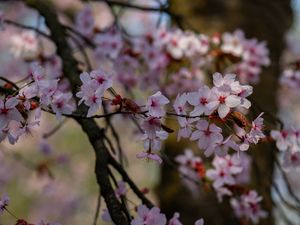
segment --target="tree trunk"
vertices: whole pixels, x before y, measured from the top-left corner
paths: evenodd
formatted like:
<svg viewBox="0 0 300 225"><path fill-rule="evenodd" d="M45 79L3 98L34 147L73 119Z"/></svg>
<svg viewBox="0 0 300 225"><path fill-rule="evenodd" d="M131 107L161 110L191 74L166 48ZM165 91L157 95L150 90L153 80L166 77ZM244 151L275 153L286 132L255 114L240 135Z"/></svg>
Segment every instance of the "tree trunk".
<svg viewBox="0 0 300 225"><path fill-rule="evenodd" d="M277 106L276 102L279 70L279 60L282 52L285 46L284 41L285 34L292 21L292 12L290 4L290 0L232 0L228 1L218 0L170 0L171 8L172 12L180 16L183 25L185 29L192 29L199 32L209 34L216 32L232 31L239 28L245 31L247 38L252 37L267 41L272 63L269 68L263 71L260 82L255 87L252 97L254 104L259 106L264 110L275 115L277 111ZM219 204L216 199L213 193L208 193L202 190L199 198L195 199L180 184L177 171L165 164L162 170L162 176L158 194L161 202L162 211L166 212L170 216L171 212L177 211L181 213L181 218L185 224L191 224L199 217L203 217L207 225L232 225L240 223L234 219L232 211L227 203ZM259 144L258 146L250 149L251 154L253 158L251 187L257 190L259 194L263 196L263 207L269 214L268 218L261 220L260 224L269 225L274 224L274 219L272 215L273 206L271 196L271 186L272 182L274 165L273 154L274 150L273 146L269 144ZM172 158L184 149L184 144L179 144L171 140L165 144L165 153Z"/></svg>

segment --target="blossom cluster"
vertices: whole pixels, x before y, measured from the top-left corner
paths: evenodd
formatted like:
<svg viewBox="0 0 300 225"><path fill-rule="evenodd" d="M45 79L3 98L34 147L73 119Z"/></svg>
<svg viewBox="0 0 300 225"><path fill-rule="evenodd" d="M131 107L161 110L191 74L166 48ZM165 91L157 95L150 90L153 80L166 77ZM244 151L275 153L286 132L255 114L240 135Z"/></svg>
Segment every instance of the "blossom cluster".
<svg viewBox="0 0 300 225"><path fill-rule="evenodd" d="M286 68L282 73L280 79L281 84L290 88L292 88L294 89L300 86L300 72L299 70L295 70L290 68Z"/></svg>
<svg viewBox="0 0 300 225"><path fill-rule="evenodd" d="M213 168L208 169L207 167L199 156L195 156L192 150L186 148L184 154L178 155L175 160L179 165L178 169L184 184L191 190L193 194L197 194L197 192L201 183L212 186L216 192L219 201L222 201L225 196L229 197L231 204L238 218L243 217L251 221L256 224L261 218L265 218L267 214L261 207L259 203L262 199L254 190L249 191L241 186L249 181L250 173L250 158L246 153L222 156L224 157L215 156L212 163ZM243 194L240 194L241 190Z"/></svg>
<svg viewBox="0 0 300 225"><path fill-rule="evenodd" d="M40 124L41 110L52 111L57 117L60 120L63 114L70 114L75 110L75 106L71 92L66 91L65 86L57 76L57 74L46 74L45 70L38 64L32 64L29 75L21 88L12 86L9 82L6 85L7 92L5 96L0 98L0 140L2 141L7 138L11 144L14 144L23 134L30 133L30 129Z"/></svg>
<svg viewBox="0 0 300 225"><path fill-rule="evenodd" d="M237 217L244 217L256 223L267 214L260 207L261 197L254 191L245 191L238 197L234 190L249 177L250 159L244 152L248 150L251 144L256 144L264 138L262 113L251 121L245 116L252 103L247 99L253 93L253 87L246 84L258 82L262 68L270 64L269 53L265 42L261 42L256 39L247 39L242 31L238 30L231 33L216 34L209 36L179 29L162 27L149 34L134 38L124 35L120 29L114 25L102 31L96 27L92 8L88 5L76 15L75 24L77 30L95 45L93 53L97 61L107 63L110 67L109 72L99 69L81 73L80 78L82 83L76 95L79 100L78 105L85 105L88 114L79 116L94 117L105 102L109 102L113 106L120 106L114 113L125 113L135 119L142 133L141 139L144 143L144 150L137 154L137 158L153 160L162 164L162 159L159 153L163 142L173 130L164 124L168 116L176 116L179 128L177 135L178 140L185 138L195 142L206 157L213 157L212 168L207 167L202 159L189 150L176 158L183 181L195 193L197 189L196 184L203 182L210 185L216 192L220 201L224 196L228 197ZM76 109L76 105L67 82L62 77L62 63L59 57L55 55L46 56L42 53L40 39L32 32L23 32L12 37L11 52L16 57L20 57L27 61L37 61L31 65L29 76L22 80L23 85L19 88L8 82L4 85L7 92L0 100L0 141L7 138L12 145L24 134L30 132L31 128L39 125L42 110L55 114L58 119L72 114ZM137 214L130 223L134 225L181 225L178 212L169 221L157 206L150 208L142 204L137 206ZM298 145L298 134L290 132L286 135L273 130L271 135L280 150L285 152L290 164L298 165L300 154L296 149ZM137 100L122 97L112 88L114 79L127 91L136 88L154 93L142 105L136 104ZM121 201L128 191L124 182L119 181L114 194ZM216 68L217 73L212 74L212 87L204 86L204 74L211 74L211 68ZM8 205L9 199L5 196L0 199L0 214ZM103 219L112 222L108 210L104 210ZM52 151L47 146L42 145L45 155ZM31 225L23 219L19 219L16 224ZM203 225L203 219L199 219L194 225ZM0 29L2 26L2 16L0 12ZM113 99L106 96L109 91ZM79 44L83 44L84 40L78 40ZM42 220L38 225L46 225ZM54 222L47 225L59 225ZM218 72L225 71L225 76ZM170 104L176 96L175 102ZM229 154L233 150L234 154Z"/></svg>
<svg viewBox="0 0 300 225"><path fill-rule="evenodd" d="M161 213L161 210L157 207L148 208L146 205L141 204L137 206L136 207L137 214L135 218L133 218L130 224L133 225L182 225L182 224L179 219L180 215L177 211L171 219L167 221L167 218L165 214ZM119 198L125 197L127 192L126 184L122 180L118 182L115 192L115 195ZM103 208L102 213L102 220L109 223L113 223L110 215L108 210ZM204 223L203 219L200 219L195 222L195 225L203 225Z"/></svg>
<svg viewBox="0 0 300 225"><path fill-rule="evenodd" d="M250 123L243 114L236 110L251 108L251 103L247 98L252 92L252 87L249 85L242 85L236 79L236 74L225 74L215 73L213 76L213 88L204 85L194 92L187 92L182 94L178 94L173 106L180 128L178 132L178 140L183 137L197 142L200 149L202 149L207 157L213 154L221 156L226 155L229 148L239 151L245 151L249 149L250 144L257 144L259 140L265 137L263 130L263 119L261 114L253 121ZM121 96L112 100L112 104L121 105L125 105L132 114L139 114L142 119L141 129L143 130L143 134L142 138L145 150L141 153L137 154L137 158L147 158L161 163L162 161L159 155L155 152L161 148L161 142L167 138L169 129L163 123L163 119L169 114L166 110L165 106L169 104L170 100L159 91L150 96L144 106L139 106L131 100L134 107L125 104ZM76 96L80 98L79 105L83 102L88 108L87 118L93 116L101 107L105 91L112 87L112 76L101 70L96 70L89 74L85 72L80 75L82 85ZM230 131L228 137L223 137L224 130L231 120L234 121L234 125ZM231 132L234 128L238 132ZM216 125L218 122L221 126Z"/></svg>
<svg viewBox="0 0 300 225"><path fill-rule="evenodd" d="M122 31L115 26L109 27L101 32L97 27L94 18L93 12L90 6L87 6L77 14L76 23L77 30L94 42L96 46L94 54L97 58L110 60L115 73L119 81L126 87L138 87L159 90L165 89L168 95L176 95L177 93L195 89L202 83L204 73L213 66L219 67L219 71L235 72L243 83L254 83L258 81L261 72L261 68L270 64L269 53L265 42L260 42L256 39L247 39L241 30L234 31L233 33L216 34L209 36L202 34L197 34L191 31L184 31L178 28L168 28L163 26L144 35L132 38L122 34ZM179 64L180 68L175 69L174 64Z"/></svg>
<svg viewBox="0 0 300 225"><path fill-rule="evenodd" d="M242 195L238 198L232 198L230 202L230 203L234 210L235 214L238 218L244 217L247 219L252 221L252 223L256 224L258 223L260 218L266 218L268 214L264 211L261 209L260 202L262 201L262 197L258 195L256 191L252 190Z"/></svg>
<svg viewBox="0 0 300 225"><path fill-rule="evenodd" d="M111 87L112 85L112 81L111 76L107 75L107 73L100 69L93 71L89 74L86 72L80 74L80 78L83 84L80 88L80 91L75 95L81 99L79 102L80 105L83 101L85 105L89 107L88 114L87 112L87 117L90 117L94 115L99 109L102 105L102 99L105 91Z"/></svg>
<svg viewBox="0 0 300 225"><path fill-rule="evenodd" d="M272 139L276 142L276 146L281 153L282 151L284 155L283 157L283 161L282 166L287 169L295 168L300 166L300 130L295 128L285 128L281 130L273 130L271 131L271 135Z"/></svg>
<svg viewBox="0 0 300 225"><path fill-rule="evenodd" d="M0 214L1 216L1 212L2 214L5 209L6 211L9 204L9 200L10 200L8 196L8 195L5 194L0 197ZM33 225L35 224L31 224L22 219L18 219L15 225ZM43 221L41 221L36 224L37 225L61 225L58 223L46 223Z"/></svg>
<svg viewBox="0 0 300 225"><path fill-rule="evenodd" d="M179 212L174 213L173 217L169 220L167 220L166 215L162 213L158 207L153 207L150 209L146 206L142 204L137 206L137 216L132 220L130 224L133 225L183 225L179 218L180 216ZM112 223L112 222L111 218L107 209L103 210L102 218L104 221ZM204 221L203 219L199 219L193 224L196 225L204 225Z"/></svg>
<svg viewBox="0 0 300 225"><path fill-rule="evenodd" d="M178 140L181 138L189 138L193 141L197 141L199 147L207 157L213 154L221 156L226 155L229 148L239 151L245 151L249 149L250 144L257 144L259 140L265 137L263 130L263 120L261 113L251 124L243 114L236 110L243 109L250 109L251 103L247 98L252 92L252 87L248 85L242 85L235 79L237 75L231 74L222 75L216 72L213 76L213 87L202 86L195 92L190 92L178 94L173 106L180 128L178 132ZM143 136L146 151L138 158L146 157L161 162L161 159L151 150L158 150L161 144L161 141L167 138L168 134L162 122L162 118L166 115L166 110L162 107L170 102L161 92L157 93L149 97L145 109L147 113L142 125L145 135ZM226 138L223 135L230 121L235 121L234 126L229 130L229 134ZM239 132L232 132L235 128ZM218 127L217 123L222 125Z"/></svg>

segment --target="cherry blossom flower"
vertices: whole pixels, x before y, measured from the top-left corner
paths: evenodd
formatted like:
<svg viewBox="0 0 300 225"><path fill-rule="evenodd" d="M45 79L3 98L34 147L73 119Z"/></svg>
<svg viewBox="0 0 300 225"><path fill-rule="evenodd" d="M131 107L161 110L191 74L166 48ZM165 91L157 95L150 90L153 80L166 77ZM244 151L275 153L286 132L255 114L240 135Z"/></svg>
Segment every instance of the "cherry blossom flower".
<svg viewBox="0 0 300 225"><path fill-rule="evenodd" d="M282 73L280 79L281 84L285 85L291 88L295 88L300 86L300 72L299 70L295 70L287 68Z"/></svg>
<svg viewBox="0 0 300 225"><path fill-rule="evenodd" d="M181 94L178 94L174 102L173 107L175 111L178 115L186 115L186 104L188 100L188 95L185 93Z"/></svg>
<svg viewBox="0 0 300 225"><path fill-rule="evenodd" d="M195 225L204 225L204 219L200 218L202 219L197 220L195 223Z"/></svg>
<svg viewBox="0 0 300 225"><path fill-rule="evenodd" d="M53 111L55 112L58 119L61 119L62 114L67 114L65 115L73 114L71 113L75 110L75 106L73 101L72 100L72 94L70 93L63 93L58 91L52 96L52 100L51 105Z"/></svg>
<svg viewBox="0 0 300 225"><path fill-rule="evenodd" d="M239 166L242 167L242 171L235 176L236 183L239 184L247 184L250 182L251 178L251 168L252 158L247 154L242 152L238 154L235 154L231 157L235 158L235 161L239 162Z"/></svg>
<svg viewBox="0 0 300 225"><path fill-rule="evenodd" d="M259 43L257 39L249 39L251 40L246 40L244 41L244 45L243 60L248 61L256 62L259 65L268 66L270 63L269 55L269 51L266 46L266 42L263 41Z"/></svg>
<svg viewBox="0 0 300 225"><path fill-rule="evenodd" d="M160 130L161 130L161 123L159 119L155 117L147 117L143 122L141 126L141 127L147 136L147 138L154 139L156 136L156 132Z"/></svg>
<svg viewBox="0 0 300 225"><path fill-rule="evenodd" d="M168 135L169 134L165 131L161 130L162 131L156 131L156 135L153 137L149 137L147 134L143 135L142 140L144 140L144 148L147 149L156 150L160 150L161 146L161 141L167 139Z"/></svg>
<svg viewBox="0 0 300 225"><path fill-rule="evenodd" d="M265 138L265 136L263 132L263 123L264 119L262 117L263 113L262 113L252 122L252 126L250 131L248 135L248 140L252 143L257 144L260 139Z"/></svg>
<svg viewBox="0 0 300 225"><path fill-rule="evenodd" d="M221 133L222 131L222 129L218 127L214 124L209 124L208 121L204 120L199 120L196 125L197 130L193 132L190 139L193 140L198 140L198 144L199 148L204 150L208 148L212 145L218 142L223 139L223 137Z"/></svg>
<svg viewBox="0 0 300 225"><path fill-rule="evenodd" d="M120 180L121 181L118 181L117 189L115 191L117 197L119 198L123 196L125 196L125 194L126 194L128 190L127 191L126 185L124 181Z"/></svg>
<svg viewBox="0 0 300 225"><path fill-rule="evenodd" d="M179 59L183 57L184 55L184 51L186 47L186 43L183 39L183 33L181 30L177 29L178 30L173 31L171 36L166 46L167 52L175 59Z"/></svg>
<svg viewBox="0 0 300 225"><path fill-rule="evenodd" d="M156 207L149 209L144 205L139 205L137 208L137 210L138 216L131 221L131 225L166 225L167 219L166 221L166 217L164 214L160 213L160 209Z"/></svg>
<svg viewBox="0 0 300 225"><path fill-rule="evenodd" d="M12 133L12 132L9 128L5 128L1 130L0 131L0 142L1 142L7 138L10 144L14 145L17 141L18 140L18 136Z"/></svg>
<svg viewBox="0 0 300 225"><path fill-rule="evenodd" d="M231 139L232 137L230 136L224 140L223 139L223 138L209 146L204 152L205 156L208 157L212 155L213 153L218 156L222 157L226 155L229 148L237 149L236 148L236 143Z"/></svg>
<svg viewBox="0 0 300 225"><path fill-rule="evenodd" d="M251 220L252 223L257 224L261 218L266 218L268 213L261 209L260 203L262 199L262 197L258 195L256 191L252 190L247 193L243 194L239 199L233 198L230 201L231 206L232 206L237 217L242 218L240 217L245 217L246 219Z"/></svg>
<svg viewBox="0 0 300 225"><path fill-rule="evenodd" d="M161 158L158 154L151 152L147 151L143 151L143 152L137 154L136 157L139 159L143 159L152 160L160 164L162 163L162 159Z"/></svg>
<svg viewBox="0 0 300 225"><path fill-rule="evenodd" d="M198 173L200 168L202 168L203 164L202 165L202 160L199 156L195 156L192 150L188 149L185 149L184 154L183 154L176 156L175 161L180 164L178 169L182 179L183 184L184 184L191 190L192 194L197 195L199 187L198 187L197 183L201 181Z"/></svg>
<svg viewBox="0 0 300 225"><path fill-rule="evenodd" d="M194 110L189 114L192 116L199 116L203 114L207 115L211 114L213 110L212 109L208 107L208 104L211 100L211 91L207 86L203 86L197 91L199 92L192 92L188 94L188 100L187 98L188 103L194 106Z"/></svg>
<svg viewBox="0 0 300 225"><path fill-rule="evenodd" d="M10 97L12 98L4 99L0 99L0 129L2 129L6 127L8 125L9 121L13 120L19 122L23 120L23 118L19 111L16 108L19 102L17 98L15 97Z"/></svg>
<svg viewBox="0 0 300 225"><path fill-rule="evenodd" d="M102 210L102 212L101 217L103 221L112 223L113 225L114 223L112 221L111 217L109 213L108 208L107 210L106 208Z"/></svg>
<svg viewBox="0 0 300 225"><path fill-rule="evenodd" d="M243 48L244 34L241 30L237 30L233 33L227 33L227 32L222 35L222 42L221 49L226 53L230 53L236 56L241 56L243 52Z"/></svg>
<svg viewBox="0 0 300 225"><path fill-rule="evenodd" d="M165 115L165 112L163 108L162 107L170 102L169 101L159 90L158 92L148 98L146 105L146 109L148 110L147 114L154 117L161 117Z"/></svg>
<svg viewBox="0 0 300 225"><path fill-rule="evenodd" d="M16 57L31 57L36 55L38 51L38 41L34 32L30 31L23 31L21 34L15 35L11 37L11 50L12 54Z"/></svg>
<svg viewBox="0 0 300 225"><path fill-rule="evenodd" d="M286 151L292 144L292 138L289 131L284 129L280 131L274 130L271 131L271 137L276 141L276 145L279 150L282 151Z"/></svg>
<svg viewBox="0 0 300 225"><path fill-rule="evenodd" d="M116 59L118 56L123 46L123 40L120 33L117 29L116 27L112 27L104 33L97 34L94 39L94 43L95 42L97 46L95 50L95 56L100 58L107 57L111 58L112 59Z"/></svg>
<svg viewBox="0 0 300 225"><path fill-rule="evenodd" d="M238 126L234 126L235 130L236 130L236 134L239 138L240 142L241 141L238 145L238 148L234 148L234 150L238 151L239 154L239 151L247 151L249 149L250 145L249 135L248 134L245 129L241 128Z"/></svg>
<svg viewBox="0 0 300 225"><path fill-rule="evenodd" d="M240 163L238 160L227 155L226 157L215 157L213 161L213 166L216 168L212 169L211 169L206 172L207 177L213 180L213 188L218 189L225 185L234 185L236 182L233 176L241 172L242 171L242 167L240 167Z"/></svg>
<svg viewBox="0 0 300 225"><path fill-rule="evenodd" d="M284 154L282 166L284 167L282 168L289 169L294 169L298 167L300 167L300 151L296 151L294 152L290 151L286 151Z"/></svg>
<svg viewBox="0 0 300 225"><path fill-rule="evenodd" d="M164 68L168 65L169 61L169 59L166 54L159 49L155 48L152 47L154 46L147 46L143 51L143 56L144 60L148 66L150 70L155 70L160 68Z"/></svg>
<svg viewBox="0 0 300 225"><path fill-rule="evenodd" d="M194 122L199 120L199 118L188 118L188 119L184 117L178 117L177 119L180 126L177 137L177 141L178 141L182 138L181 137L185 138L189 138L192 133L192 129L194 125Z"/></svg>
<svg viewBox="0 0 300 225"><path fill-rule="evenodd" d="M79 104L83 103L82 102L89 107L87 117L90 117L94 115L102 105L102 98L104 94L105 88L109 86L110 82L108 80L108 83L104 82L106 80L102 80L102 84L97 81L96 79L92 79L92 78L87 72L83 72L85 73L80 74L80 78L83 84L82 85L79 92L77 92L76 96L80 98ZM95 70L92 76L97 77Z"/></svg>
<svg viewBox="0 0 300 225"><path fill-rule="evenodd" d="M51 79L55 79L61 77L62 73L62 63L61 58L54 54L47 57L44 65L45 67L45 72L49 77Z"/></svg>
<svg viewBox="0 0 300 225"><path fill-rule="evenodd" d="M98 85L98 89L103 89L103 92L109 88L112 87L112 76L107 74L106 72L101 69L99 69L97 70L91 71L90 76L92 78L97 81Z"/></svg>
<svg viewBox="0 0 300 225"><path fill-rule="evenodd" d="M168 225L183 225L179 220L180 214L177 212L175 212L172 218L169 220Z"/></svg>
<svg viewBox="0 0 300 225"><path fill-rule="evenodd" d="M22 121L20 125L15 132L15 137L18 138L23 135L26 134L32 134L32 128L33 128L40 125L40 121L32 121L32 122L28 120L23 123Z"/></svg>
<svg viewBox="0 0 300 225"><path fill-rule="evenodd" d="M217 109L218 115L219 113L220 118L225 118L230 111L231 108L234 108L240 105L241 104L241 100L238 96L230 94L230 92L222 92L215 88L214 89L213 87L212 92L214 96L214 100L213 100L206 106L212 110L213 110Z"/></svg>
<svg viewBox="0 0 300 225"><path fill-rule="evenodd" d="M75 20L76 26L79 32L88 37L90 37L93 35L95 23L94 19L93 14L92 8L88 5L86 5L83 10L82 10L78 13L77 14Z"/></svg>

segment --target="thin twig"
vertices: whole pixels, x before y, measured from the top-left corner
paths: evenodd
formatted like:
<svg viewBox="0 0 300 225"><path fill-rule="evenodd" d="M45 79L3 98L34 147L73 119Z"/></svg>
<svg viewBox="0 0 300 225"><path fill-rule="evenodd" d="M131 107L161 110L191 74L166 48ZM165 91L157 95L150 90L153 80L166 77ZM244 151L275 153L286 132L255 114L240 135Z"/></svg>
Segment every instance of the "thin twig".
<svg viewBox="0 0 300 225"><path fill-rule="evenodd" d="M152 208L154 205L140 190L136 185L131 179L128 175L127 173L121 165L111 156L109 158L109 164L113 166L119 173L122 177L125 182L127 182L130 187L136 195L138 197L139 197L143 204L145 204L147 207Z"/></svg>
<svg viewBox="0 0 300 225"><path fill-rule="evenodd" d="M56 126L51 130L43 135L43 138L46 139L50 137L56 133L67 121L68 118L66 118L62 121Z"/></svg>
<svg viewBox="0 0 300 225"><path fill-rule="evenodd" d="M99 189L96 208L94 219L93 221L93 225L97 225L97 223L98 219L101 206L101 190L99 186Z"/></svg>
<svg viewBox="0 0 300 225"><path fill-rule="evenodd" d="M37 28L32 26L21 24L10 20L4 19L3 22L9 25L12 25L19 28L25 29L32 30L44 37L50 40L51 40L50 36Z"/></svg>

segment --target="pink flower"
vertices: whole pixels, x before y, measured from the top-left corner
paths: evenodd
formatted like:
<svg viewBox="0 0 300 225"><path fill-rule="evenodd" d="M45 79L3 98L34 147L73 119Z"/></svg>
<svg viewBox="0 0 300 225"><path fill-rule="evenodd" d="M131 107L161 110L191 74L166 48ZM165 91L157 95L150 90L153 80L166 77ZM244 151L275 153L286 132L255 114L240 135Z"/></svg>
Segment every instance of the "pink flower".
<svg viewBox="0 0 300 225"><path fill-rule="evenodd" d="M168 225L183 225L179 220L180 214L177 212L175 212L172 218L169 220Z"/></svg>
<svg viewBox="0 0 300 225"><path fill-rule="evenodd" d="M243 48L244 34L242 31L238 30L237 30L233 33L227 33L227 32L222 35L222 42L221 49L226 53L230 53L236 56L241 56L243 52Z"/></svg>
<svg viewBox="0 0 300 225"><path fill-rule="evenodd" d="M212 145L222 140L223 138L222 133L221 135L222 129L218 127L214 124L209 124L208 121L204 120L199 120L196 125L197 130L193 132L190 139L193 140L198 140L198 147L204 150L208 148Z"/></svg>
<svg viewBox="0 0 300 225"><path fill-rule="evenodd" d="M4 99L0 99L0 129L2 129L6 127L11 120L13 120L19 122L23 120L23 118L19 111L16 108L19 102L16 97L12 97L10 98Z"/></svg>
<svg viewBox="0 0 300 225"><path fill-rule="evenodd" d="M227 139L223 140L223 138L209 146L204 152L205 156L208 157L212 155L213 153L218 156L222 157L226 155L229 148L234 148L236 145L232 139L231 141L231 137L230 135Z"/></svg>
<svg viewBox="0 0 300 225"><path fill-rule="evenodd" d="M241 98L228 92L223 92L213 87L212 92L214 96L214 100L213 100L206 106L210 109L213 110L217 109L218 115L219 113L220 118L225 118L230 111L231 108L234 108L240 105L241 103Z"/></svg>
<svg viewBox="0 0 300 225"><path fill-rule="evenodd" d="M138 215L136 218L131 221L131 225L166 225L167 219L166 221L166 217L164 214L160 213L160 209L156 207L149 209L144 205L140 205L137 207L137 211Z"/></svg>
<svg viewBox="0 0 300 225"><path fill-rule="evenodd" d="M16 57L31 57L36 56L37 52L38 54L39 47L37 38L34 32L32 31L24 31L20 34L17 34L12 36L11 39L11 50L12 54Z"/></svg>
<svg viewBox="0 0 300 225"><path fill-rule="evenodd" d="M9 128L5 128L1 130L0 131L0 142L1 142L7 138L10 144L14 145L17 141L18 140L18 136L12 133L10 129Z"/></svg>
<svg viewBox="0 0 300 225"><path fill-rule="evenodd" d="M167 43L166 48L168 53L175 59L180 59L184 56L184 52L186 48L186 42L185 42L183 33L181 30L177 29L171 33L169 41Z"/></svg>
<svg viewBox="0 0 300 225"><path fill-rule="evenodd" d="M184 117L178 117L177 119L180 126L180 128L178 132L177 138L178 142L181 138L181 137L186 138L190 137L194 123L194 122L199 120L199 118L190 118L188 119Z"/></svg>
<svg viewBox="0 0 300 225"><path fill-rule="evenodd" d="M139 159L144 159L151 160L155 161L160 164L162 163L162 161L161 157L157 154L152 152L144 151L142 152L137 154L136 157Z"/></svg>
<svg viewBox="0 0 300 225"><path fill-rule="evenodd" d="M80 78L83 83L80 90L76 95L78 97L82 99L79 102L80 105L82 102L89 107L87 117L90 117L94 115L102 105L102 98L104 93L104 89L103 88L99 88L99 84L96 80L91 78L89 74L87 72L83 72L85 73L80 74Z"/></svg>
<svg viewBox="0 0 300 225"><path fill-rule="evenodd" d="M113 225L114 223L112 221L111 217L109 213L108 208L107 210L106 208L102 210L102 214L101 217L103 221L112 223Z"/></svg>
<svg viewBox="0 0 300 225"><path fill-rule="evenodd" d="M292 146L292 138L289 131L287 130L283 130L279 131L275 130L272 130L271 133L271 137L276 141L276 145L279 150L281 151L285 151L290 147Z"/></svg>
<svg viewBox="0 0 300 225"><path fill-rule="evenodd" d="M99 70L95 70L90 73L90 77L95 80L97 81L98 85L97 89L103 89L103 92L111 87L112 87L112 76L107 74L106 72L101 69L97 69Z"/></svg>
<svg viewBox="0 0 300 225"><path fill-rule="evenodd" d="M118 56L124 44L123 41L122 37L120 33L117 29L116 27L111 27L107 32L98 34L95 36L94 41L95 42L97 46L95 50L95 56L99 58L108 57L112 59L116 59Z"/></svg>
<svg viewBox="0 0 300 225"><path fill-rule="evenodd" d="M284 154L283 162L282 164L283 168L288 169L294 169L298 167L300 167L300 151L294 151L296 152L290 151L286 151Z"/></svg>
<svg viewBox="0 0 300 225"><path fill-rule="evenodd" d="M52 96L52 100L51 105L53 111L55 112L58 119L61 119L62 114L67 114L65 115L73 114L71 113L75 110L75 106L73 101L72 100L72 94L70 93L63 93L59 91L58 91Z"/></svg>
<svg viewBox="0 0 300 225"><path fill-rule="evenodd" d="M128 190L127 191L126 185L124 181L120 180L118 183L117 188L115 191L117 197L119 198L123 196L125 196L125 194L126 194Z"/></svg>
<svg viewBox="0 0 300 225"><path fill-rule="evenodd" d="M236 79L236 75L234 74L226 74L223 76L219 73L217 72L213 74L213 81L214 87L217 87L219 91L226 92L230 92L234 90L238 87L240 86L238 81L234 80Z"/></svg>
<svg viewBox="0 0 300 225"><path fill-rule="evenodd" d="M178 94L175 101L173 105L173 107L176 113L180 115L186 115L186 104L188 99L188 95L185 93L181 94L183 95Z"/></svg>
<svg viewBox="0 0 300 225"><path fill-rule="evenodd" d="M236 216L240 218L244 216L246 219L250 219L252 223L257 224L261 218L266 218L268 213L261 209L260 203L262 199L262 197L258 195L256 191L252 190L242 195L239 199L233 198L231 199L230 203L233 208L236 215Z"/></svg>
<svg viewBox="0 0 300 225"><path fill-rule="evenodd" d="M194 92L188 93L188 100L187 98L188 103L194 106L194 110L189 114L192 116L199 116L203 114L207 115L211 114L213 110L209 108L208 109L208 104L211 100L211 91L207 86L203 86L197 91L199 92Z"/></svg>
<svg viewBox="0 0 300 225"><path fill-rule="evenodd" d="M252 123L252 127L248 135L248 140L252 143L257 144L260 139L265 138L265 136L262 130L263 130L263 123L264 119L262 117L263 113L261 113Z"/></svg>
<svg viewBox="0 0 300 225"><path fill-rule="evenodd" d="M197 195L199 187L196 183L201 182L199 175L197 171L199 165L202 165L202 160L199 156L195 156L192 150L188 149L185 149L184 154L183 154L176 156L175 161L180 164L178 169L181 176L182 182L191 190L192 194Z"/></svg>
<svg viewBox="0 0 300 225"><path fill-rule="evenodd" d="M22 135L27 134L33 134L31 133L32 129L36 126L39 126L40 125L40 121L34 121L30 122L28 119L25 123L21 123L20 125L15 132L15 137L16 135L17 139Z"/></svg>
<svg viewBox="0 0 300 225"><path fill-rule="evenodd" d="M92 8L88 5L86 5L86 7L77 14L75 20L78 31L85 35L85 36L90 37L93 35L94 27L95 24L93 16Z"/></svg>
<svg viewBox="0 0 300 225"><path fill-rule="evenodd" d="M200 218L202 219L197 220L195 223L195 225L204 225L204 219Z"/></svg>
<svg viewBox="0 0 300 225"><path fill-rule="evenodd" d="M213 180L213 188L218 189L225 185L234 185L236 182L233 176L234 175L241 173L242 169L242 167L240 167L239 162L238 160L227 155L226 157L215 157L213 161L213 165L216 169L211 169L206 172L207 177Z"/></svg>
<svg viewBox="0 0 300 225"><path fill-rule="evenodd" d="M148 98L146 105L146 109L148 110L147 114L150 116L157 117L161 117L165 115L165 111L161 108L165 105L169 103L169 100L159 91L153 95Z"/></svg>
<svg viewBox="0 0 300 225"><path fill-rule="evenodd" d="M161 123L159 119L155 117L147 117L143 122L141 126L141 127L144 131L148 138L153 139L156 137L156 132L160 130L161 130Z"/></svg>

